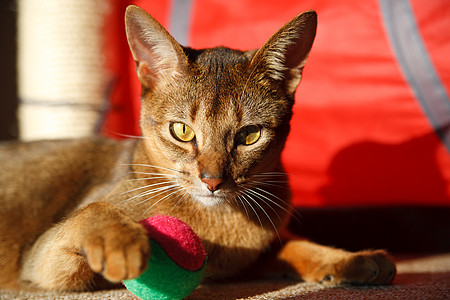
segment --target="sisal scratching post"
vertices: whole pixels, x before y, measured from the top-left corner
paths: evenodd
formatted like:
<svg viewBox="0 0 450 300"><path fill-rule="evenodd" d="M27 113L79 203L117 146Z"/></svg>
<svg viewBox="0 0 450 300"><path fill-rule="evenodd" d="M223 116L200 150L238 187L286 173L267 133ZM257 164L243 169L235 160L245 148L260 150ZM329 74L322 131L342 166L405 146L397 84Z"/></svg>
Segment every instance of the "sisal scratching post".
<svg viewBox="0 0 450 300"><path fill-rule="evenodd" d="M94 134L104 109L107 96L108 78L105 67L105 59L102 32L105 16L108 11L108 0L19 0L18 5L18 85L20 102L18 112L20 136L21 140L28 140L83 137Z"/></svg>

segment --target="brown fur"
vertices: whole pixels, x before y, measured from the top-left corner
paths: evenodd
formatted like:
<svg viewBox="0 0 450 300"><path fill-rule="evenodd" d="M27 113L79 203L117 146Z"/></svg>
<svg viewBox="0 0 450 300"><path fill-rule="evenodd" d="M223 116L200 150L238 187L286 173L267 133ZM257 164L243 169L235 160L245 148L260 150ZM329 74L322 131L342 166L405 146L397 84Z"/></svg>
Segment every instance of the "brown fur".
<svg viewBox="0 0 450 300"><path fill-rule="evenodd" d="M235 275L252 266L272 243L279 243L279 236L290 217L289 191L280 156L288 133L295 91L301 79L303 68L315 35L317 15L311 11L303 13L285 25L259 49L245 52L223 48L196 50L180 47L162 26L141 9L131 5L126 14L127 34L139 77L143 87L141 119L142 137L136 141L117 142L98 137L79 140L5 144L0 147L1 170L0 175L0 283L2 287L19 288L29 284L35 287L58 290L84 290L99 287L99 274L112 283L138 276L144 268L150 249L144 230L137 221L156 214L173 215L187 222L202 239L208 254L208 272L213 278ZM290 240L280 252L274 267L282 265L304 280L339 283L343 282L384 284L392 281L396 267L383 251L368 251L352 253L299 240ZM174 121L184 123L194 130L195 138L189 142L177 141L169 128ZM262 133L256 144L242 145L242 136L249 125L258 125Z"/></svg>

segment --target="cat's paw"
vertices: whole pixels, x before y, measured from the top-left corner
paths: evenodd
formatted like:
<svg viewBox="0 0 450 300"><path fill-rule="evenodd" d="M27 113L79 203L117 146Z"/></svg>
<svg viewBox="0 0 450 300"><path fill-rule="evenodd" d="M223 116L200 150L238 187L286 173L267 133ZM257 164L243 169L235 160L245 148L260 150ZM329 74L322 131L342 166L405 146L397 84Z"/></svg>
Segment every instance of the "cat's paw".
<svg viewBox="0 0 450 300"><path fill-rule="evenodd" d="M381 250L377 250L375 251L363 251L352 254L331 266L322 279L321 282L327 284L341 284L339 283L358 285L381 284L388 284L394 279L396 272L395 264L385 251Z"/></svg>
<svg viewBox="0 0 450 300"><path fill-rule="evenodd" d="M81 244L81 250L87 261L90 267L94 272L99 273L106 279L112 282L119 282L125 279L132 279L137 277L144 271L149 254L149 242L145 231L141 225L132 221L124 222L121 220L108 225L91 232L84 238Z"/></svg>

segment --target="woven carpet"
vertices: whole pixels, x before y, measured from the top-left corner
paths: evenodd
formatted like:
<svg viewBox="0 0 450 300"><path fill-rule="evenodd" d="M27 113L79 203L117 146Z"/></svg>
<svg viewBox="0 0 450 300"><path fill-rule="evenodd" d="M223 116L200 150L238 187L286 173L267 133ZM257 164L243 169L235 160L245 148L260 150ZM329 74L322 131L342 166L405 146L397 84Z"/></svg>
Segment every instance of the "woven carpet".
<svg viewBox="0 0 450 300"><path fill-rule="evenodd" d="M201 300L206 299L297 299L417 299L450 299L450 253L443 254L423 255L415 257L396 257L398 269L398 274L392 285L360 287L350 286L337 286L333 287L301 282L283 281L276 280L227 283L201 285L187 298L190 300L197 299ZM85 293L63 293L41 292L11 291L0 291L0 299L56 299L60 300L73 299L112 299L131 300L135 298L125 289L108 291L101 291Z"/></svg>

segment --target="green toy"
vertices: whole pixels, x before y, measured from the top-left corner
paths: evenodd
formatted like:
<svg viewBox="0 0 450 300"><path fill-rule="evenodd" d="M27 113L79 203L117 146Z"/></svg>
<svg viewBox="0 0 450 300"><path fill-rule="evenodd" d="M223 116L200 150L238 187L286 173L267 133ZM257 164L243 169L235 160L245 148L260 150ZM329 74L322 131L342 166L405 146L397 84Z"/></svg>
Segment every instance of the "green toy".
<svg viewBox="0 0 450 300"><path fill-rule="evenodd" d="M123 282L127 289L139 298L143 300L150 299L182 299L188 296L201 282L206 265L206 254L199 238L187 224L176 218L167 216L154 216L141 222L146 229L150 238L151 254L149 258L147 268L141 276L132 280L126 280Z"/></svg>

